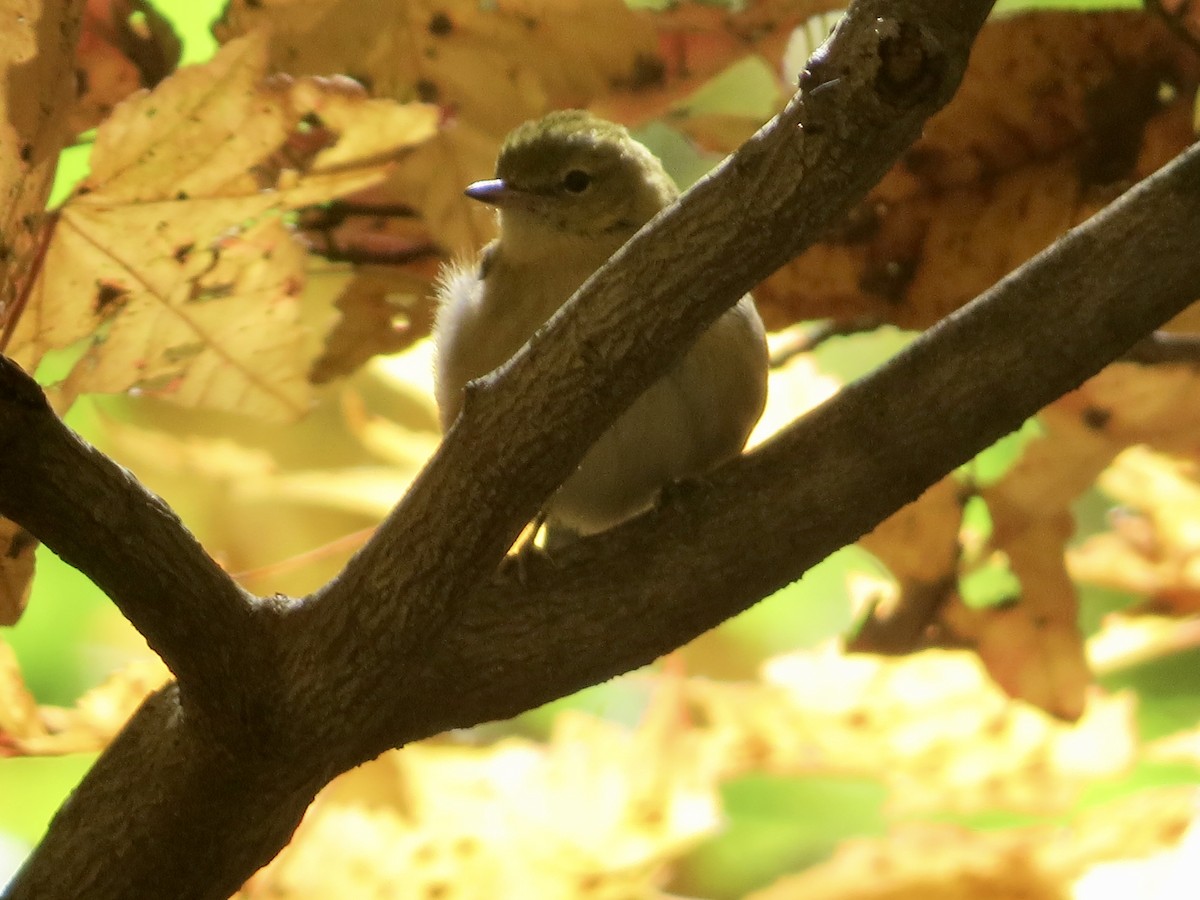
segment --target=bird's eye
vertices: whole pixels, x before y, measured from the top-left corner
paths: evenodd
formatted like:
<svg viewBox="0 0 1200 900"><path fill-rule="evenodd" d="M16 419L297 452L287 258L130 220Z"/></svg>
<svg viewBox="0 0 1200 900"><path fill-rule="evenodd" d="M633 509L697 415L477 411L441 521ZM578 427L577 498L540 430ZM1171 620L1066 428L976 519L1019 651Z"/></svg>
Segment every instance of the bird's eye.
<svg viewBox="0 0 1200 900"><path fill-rule="evenodd" d="M582 193L589 187L592 179L590 175L586 172L578 169L574 169L567 172L563 178L562 185L567 191L577 194Z"/></svg>

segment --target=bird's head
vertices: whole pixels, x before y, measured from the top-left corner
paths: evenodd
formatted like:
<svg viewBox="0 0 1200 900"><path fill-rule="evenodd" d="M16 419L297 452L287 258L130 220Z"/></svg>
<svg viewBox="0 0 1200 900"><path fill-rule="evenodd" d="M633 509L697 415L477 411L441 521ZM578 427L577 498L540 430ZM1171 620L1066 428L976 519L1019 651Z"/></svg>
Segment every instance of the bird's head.
<svg viewBox="0 0 1200 900"><path fill-rule="evenodd" d="M507 138L497 159L496 178L474 183L466 189L466 195L499 208L503 241L524 235L539 241L552 233L575 239L605 238L623 242L675 198L679 191L654 154L631 137L625 128L580 110L565 110L520 125Z"/></svg>

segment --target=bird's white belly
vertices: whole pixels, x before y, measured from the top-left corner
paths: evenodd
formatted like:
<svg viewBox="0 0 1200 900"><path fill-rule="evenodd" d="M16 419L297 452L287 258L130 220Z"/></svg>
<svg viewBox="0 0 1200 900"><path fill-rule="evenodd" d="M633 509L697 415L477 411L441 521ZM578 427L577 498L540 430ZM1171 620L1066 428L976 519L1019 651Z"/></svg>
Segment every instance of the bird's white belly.
<svg viewBox="0 0 1200 900"><path fill-rule="evenodd" d="M547 519L585 535L601 531L650 507L663 486L679 479L701 475L740 452L766 401L766 340L752 300L747 296L719 319L663 378L649 387L596 441L578 467L546 504ZM444 304L436 324L438 401L444 424L448 428L460 409L463 384L491 370L510 357L599 264L591 259L579 266L562 265L539 277L520 274L521 292L496 290L513 271L504 261L488 277L486 290L470 270L451 271L443 283Z"/></svg>
<svg viewBox="0 0 1200 900"><path fill-rule="evenodd" d="M583 534L601 531L651 506L662 487L680 479L699 476L739 453L761 411L765 398L766 349L757 315L748 297L715 324L668 374L648 388L602 435L547 505L548 518Z"/></svg>

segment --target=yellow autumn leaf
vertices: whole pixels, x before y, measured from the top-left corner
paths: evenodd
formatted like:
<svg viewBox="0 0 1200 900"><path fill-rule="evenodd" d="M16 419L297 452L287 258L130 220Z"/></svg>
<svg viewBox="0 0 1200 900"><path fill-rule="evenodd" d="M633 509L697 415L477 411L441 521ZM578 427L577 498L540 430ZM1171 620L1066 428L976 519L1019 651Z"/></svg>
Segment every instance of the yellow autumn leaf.
<svg viewBox="0 0 1200 900"><path fill-rule="evenodd" d="M1088 874L1112 872L1105 864L1118 859L1134 866L1157 853L1195 849L1195 791L1191 789L1165 789L1115 802L1074 818L1067 826L1034 826L1015 830L975 831L949 824L916 823L897 826L881 838L860 838L843 843L830 860L748 895L747 900L1018 900L1063 900L1073 896L1081 900L1098 900L1116 897L1182 898L1194 894L1194 874L1186 894L1149 894L1146 880L1128 881L1114 893L1097 884L1083 891Z"/></svg>
<svg viewBox="0 0 1200 900"><path fill-rule="evenodd" d="M282 431L262 423L231 421L218 438L204 424L204 412L165 409L159 404L128 404L123 410L137 420L106 419L93 437L99 447L122 461L147 486L177 509L210 553L253 590L305 593L336 573L348 554L362 545L370 530L396 503L436 447L441 435L431 392L430 344L423 342L403 353L379 360L341 391L327 393L308 418Z"/></svg>
<svg viewBox="0 0 1200 900"><path fill-rule="evenodd" d="M466 199L462 189L472 181L492 177L496 157L505 131L488 132L468 120L456 120L445 125L434 138L417 149L378 192L379 200L409 204L419 212L432 237L452 255L469 255L495 236L494 213L482 204Z"/></svg>
<svg viewBox="0 0 1200 900"><path fill-rule="evenodd" d="M647 722L634 731L577 713L560 717L548 745L512 737L488 747L462 746L445 739L429 741L389 753L336 779L316 800L288 849L247 884L239 896L243 900L280 896L306 900L345 894L425 897L434 895L547 900L578 896L584 887L591 896L655 898L662 866L715 831L719 821L715 774L698 734L680 728L665 736L660 722Z"/></svg>
<svg viewBox="0 0 1200 900"><path fill-rule="evenodd" d="M6 641L0 638L0 757L19 754L22 740L44 734L44 730L40 721L36 702L25 685L15 653Z"/></svg>
<svg viewBox="0 0 1200 900"><path fill-rule="evenodd" d="M908 582L933 583L953 576L956 570L959 552L959 534L963 513L963 486L952 476L948 476L929 488L916 500L895 513L859 541L860 545L878 558L902 585Z"/></svg>
<svg viewBox="0 0 1200 900"><path fill-rule="evenodd" d="M271 64L294 74L346 73L370 85L375 96L437 103L449 113L441 134L403 163L377 199L410 205L420 212L434 237L448 252L463 253L475 250L491 235L490 212L461 198L462 188L471 181L489 176L502 138L513 126L555 108L584 106L617 86L637 84L646 65L655 66L656 43L650 17L632 10L621 0L503 0L482 6L472 0L273 0L233 0L214 30L222 41L266 25L272 29Z"/></svg>
<svg viewBox="0 0 1200 900"><path fill-rule="evenodd" d="M1132 447L1121 453L1099 479L1099 486L1126 508L1110 519L1112 530L1091 536L1068 557L1072 574L1081 580L1139 594L1155 609L1181 614L1200 611L1200 480L1194 463L1140 447Z"/></svg>
<svg viewBox="0 0 1200 900"><path fill-rule="evenodd" d="M0 308L7 318L25 280L30 276L29 264L35 250L45 204L50 193L59 154L67 137L67 118L61 112L70 108L76 87L70 31L66 26L67 7L30 0L11 0L4 5L4 27L0 28L0 59L4 59L6 89L0 92L0 182L4 191L4 202L0 211L0 244L5 250L0 256Z"/></svg>
<svg viewBox="0 0 1200 900"><path fill-rule="evenodd" d="M108 745L149 694L166 684L170 679L170 672L157 657L149 657L129 664L80 697L73 708L41 707L41 713L48 734L22 742L22 750L29 755L50 755L99 751Z"/></svg>
<svg viewBox="0 0 1200 900"><path fill-rule="evenodd" d="M687 689L720 752L724 777L749 770L789 774L851 774L878 778L889 786L892 807L903 810L975 810L1001 808L1045 812L1068 808L1091 781L1125 772L1136 757L1132 697L1091 694L1083 717L1070 726L1023 702L1008 698L989 677L977 657L964 651L927 651L897 658L823 651L791 654L771 660L764 669L764 684L689 683Z"/></svg>
<svg viewBox="0 0 1200 900"><path fill-rule="evenodd" d="M62 207L40 282L13 338L12 354L29 368L47 351L92 336L92 346L68 378L75 392L136 390L165 394L181 404L227 409L267 418L295 418L307 410L310 391L305 375L314 348L300 324L296 297L303 288L305 253L277 215L297 205L322 202L382 179L397 152L432 135L437 114L431 108L373 101L347 79L266 79L267 47L264 35L253 35L226 46L207 64L178 71L153 91L140 93L120 105L98 131L90 178Z"/></svg>
<svg viewBox="0 0 1200 900"><path fill-rule="evenodd" d="M43 756L98 751L105 748L149 693L165 684L171 674L156 656L137 661L111 675L99 685L82 695L73 708L38 707L21 682L15 659L9 646L0 640L0 755Z"/></svg>
<svg viewBox="0 0 1200 900"><path fill-rule="evenodd" d="M1178 819L1169 819L1165 816L1156 821L1133 823L1133 827L1156 826L1165 846L1150 855L1099 862L1073 883L1073 900L1109 900L1114 897L1151 897L1155 900L1190 900L1200 879L1200 815L1196 815L1188 826L1181 839L1172 845L1169 840L1178 828Z"/></svg>
<svg viewBox="0 0 1200 900"><path fill-rule="evenodd" d="M204 406L274 419L295 418L307 411L310 400L305 374L311 350L310 338L300 325L297 295L303 284L305 253L279 218L264 218L235 235L217 238L210 245L205 271L183 266L175 279L166 274L157 285L138 277L147 271L133 260L114 261L110 253L101 251L82 228L97 223L113 237L111 220L102 224L79 217L56 240L57 250L76 259L88 259L91 272L107 270L115 277L135 275L129 289L101 285L100 299L109 298L101 335L66 378L75 393L133 391L165 397L187 406ZM187 226L177 218L173 227Z"/></svg>

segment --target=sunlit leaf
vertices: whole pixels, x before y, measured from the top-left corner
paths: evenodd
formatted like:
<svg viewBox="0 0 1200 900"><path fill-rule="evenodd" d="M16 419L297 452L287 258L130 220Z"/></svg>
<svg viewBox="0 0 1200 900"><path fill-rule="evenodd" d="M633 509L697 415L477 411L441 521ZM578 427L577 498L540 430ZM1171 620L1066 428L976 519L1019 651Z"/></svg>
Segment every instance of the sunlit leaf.
<svg viewBox="0 0 1200 900"><path fill-rule="evenodd" d="M1186 859L1181 839L1194 846L1195 837L1183 838L1190 828L1194 833L1195 795L1193 790L1173 790L1104 807L1086 816L1077 817L1068 827L1041 826L1007 831L975 832L962 827L924 823L900 826L884 838L847 841L830 861L750 895L749 900L1012 900L1055 900L1071 896L1092 900L1116 896L1187 897L1187 893L1149 894L1146 881L1133 878L1115 895L1103 887L1110 860L1126 860L1135 868L1150 853L1179 850L1178 861ZM1072 883L1096 867L1095 890L1072 894ZM1195 884L1188 877L1176 883L1181 888ZM1134 869L1145 879L1149 869Z"/></svg>
<svg viewBox="0 0 1200 900"><path fill-rule="evenodd" d="M367 99L357 87L343 80L265 80L266 44L259 36L229 44L210 64L179 71L154 91L123 102L98 132L89 178L62 208L39 285L14 337L12 354L31 366L47 351L92 336L91 348L68 378L75 392L136 390L165 395L181 403L228 409L274 418L294 418L308 409L309 387L305 375L312 353L311 340L300 326L296 298L304 284L305 253L276 214L292 206L326 200L380 179L396 150L432 135L435 115L428 106L403 107ZM320 122L316 133L300 126Z"/></svg>
<svg viewBox="0 0 1200 900"><path fill-rule="evenodd" d="M512 738L488 747L456 746L449 742L428 742L392 752L334 781L318 799L289 847L245 887L239 897L323 898L348 889L374 894L404 890L502 898L556 898L586 894L656 898L662 864L716 829L718 822L715 777L695 733L651 721L633 732L593 718L570 714L561 716L547 745Z"/></svg>
<svg viewBox="0 0 1200 900"><path fill-rule="evenodd" d="M58 155L68 137L68 125L62 111L70 107L75 88L71 57L74 50L66 36L71 33L65 22L53 19L56 14L65 14L66 7L48 5L32 0L8 0L2 8L8 25L0 30L0 58L5 60L7 89L0 92L0 184L4 192L3 208L0 214L0 305L5 323L14 313L13 306L22 287L32 277L30 268L42 220L42 213L52 185Z"/></svg>
<svg viewBox="0 0 1200 900"><path fill-rule="evenodd" d="M1010 699L996 686L973 653L928 651L891 660L859 654L796 653L770 661L764 685L689 683L688 690L721 753L724 772L763 771L782 774L842 773L880 778L891 788L890 801L898 809L984 810L997 808L1046 812L1068 808L1091 779L1115 776L1131 767L1136 753L1131 697L1091 695L1083 717L1070 726L1023 702Z"/></svg>

